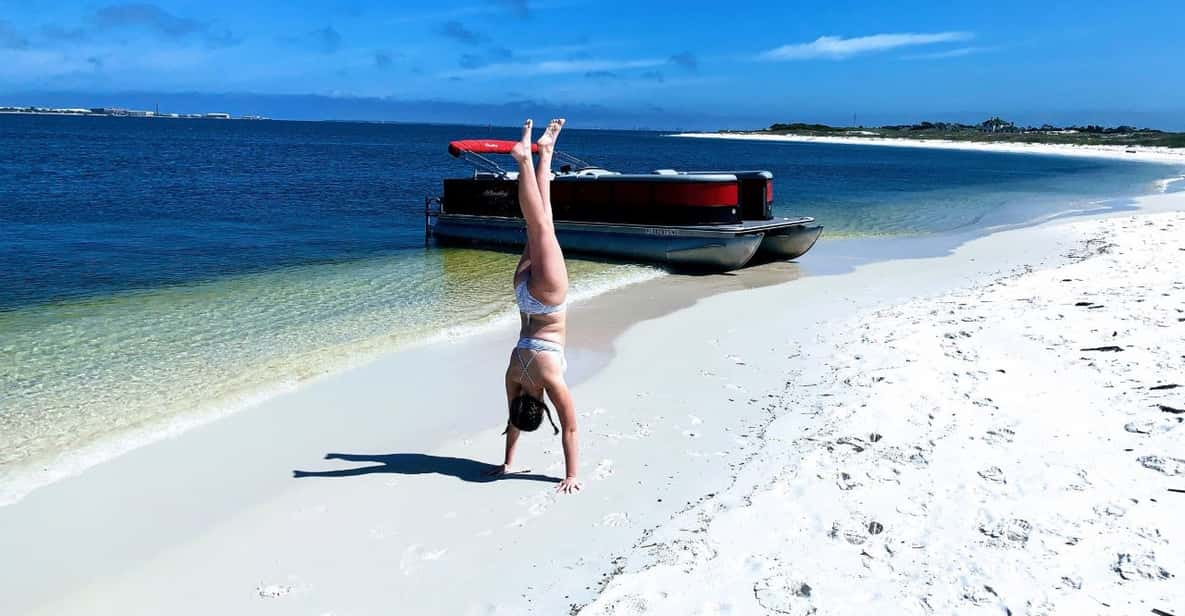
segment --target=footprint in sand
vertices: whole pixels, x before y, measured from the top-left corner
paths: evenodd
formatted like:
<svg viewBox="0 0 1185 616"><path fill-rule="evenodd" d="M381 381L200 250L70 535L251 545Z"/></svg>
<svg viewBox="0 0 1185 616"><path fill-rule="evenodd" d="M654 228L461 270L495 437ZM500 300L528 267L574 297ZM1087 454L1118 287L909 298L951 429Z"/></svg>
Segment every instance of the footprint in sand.
<svg viewBox="0 0 1185 616"><path fill-rule="evenodd" d="M699 425L703 423L702 419L696 416L692 415L688 415L689 420L692 426Z"/></svg>
<svg viewBox="0 0 1185 616"><path fill-rule="evenodd" d="M849 447L856 453L862 453L866 448L867 444L861 439L857 437L845 436L835 440L835 445L843 445ZM833 448L829 446L828 449L830 450Z"/></svg>
<svg viewBox="0 0 1185 616"><path fill-rule="evenodd" d="M827 533L828 537L836 540L841 539L852 545L860 545L866 542L868 538L867 534L859 530L851 528L844 528L840 522L833 522L831 529Z"/></svg>
<svg viewBox="0 0 1185 616"><path fill-rule="evenodd" d="M293 589L290 585L275 584L265 585L262 584L256 587L256 592L259 597L264 598L277 598L285 596L291 593Z"/></svg>
<svg viewBox="0 0 1185 616"><path fill-rule="evenodd" d="M1072 576L1063 576L1060 580L1054 587L1060 589L1066 589L1081 590L1083 579L1081 576L1074 575Z"/></svg>
<svg viewBox="0 0 1185 616"><path fill-rule="evenodd" d="M668 565L682 568L688 572L700 565L715 558L718 554L717 550L706 540L698 538L690 539L677 539L668 543L660 543L653 546L652 551L657 562L664 565Z"/></svg>
<svg viewBox="0 0 1185 616"><path fill-rule="evenodd" d="M962 598L978 606L983 606L997 602L999 598L996 592L990 585L971 583L968 581L963 583L962 594Z"/></svg>
<svg viewBox="0 0 1185 616"><path fill-rule="evenodd" d="M1185 460L1170 457L1151 455L1137 458L1137 461L1146 468L1168 475L1176 476L1185 475Z"/></svg>
<svg viewBox="0 0 1185 616"><path fill-rule="evenodd" d="M697 438L701 435L697 432L692 430L686 430L681 433L688 438Z"/></svg>
<svg viewBox="0 0 1185 616"><path fill-rule="evenodd" d="M1016 434L1011 428L1004 427L989 430L985 433L984 440L993 445L998 445L1012 443Z"/></svg>
<svg viewBox="0 0 1185 616"><path fill-rule="evenodd" d="M856 480L853 476L846 472L840 472L837 476L836 483L840 490L848 491L863 484Z"/></svg>
<svg viewBox="0 0 1185 616"><path fill-rule="evenodd" d="M994 542L1000 546L1009 545L1022 545L1028 542L1032 529L1031 524L1026 520L1016 518L1008 520L981 524L978 530L983 534L995 540L1003 540Z"/></svg>
<svg viewBox="0 0 1185 616"><path fill-rule="evenodd" d="M1127 513L1127 508L1116 502L1113 502L1096 505L1092 508L1097 517L1113 517L1117 518L1125 516Z"/></svg>
<svg viewBox="0 0 1185 616"><path fill-rule="evenodd" d="M896 509L899 513L913 517L924 517L929 514L926 504L910 499L897 505Z"/></svg>
<svg viewBox="0 0 1185 616"><path fill-rule="evenodd" d="M602 526L615 528L627 526L629 522L628 514L621 512L614 512L605 515L599 524Z"/></svg>
<svg viewBox="0 0 1185 616"><path fill-rule="evenodd" d="M1128 432L1139 434L1151 434L1167 432L1172 430L1179 426L1185 419L1178 417L1168 417L1155 420L1133 421L1125 425L1124 429Z"/></svg>
<svg viewBox="0 0 1185 616"><path fill-rule="evenodd" d="M1112 570L1125 580L1150 579L1168 579L1174 577L1171 573L1156 563L1154 553L1149 552L1135 555L1124 553L1118 554L1116 563L1112 566Z"/></svg>
<svg viewBox="0 0 1185 616"><path fill-rule="evenodd" d="M628 594L616 599L601 609L600 614L623 615L635 615L648 613L651 607L646 598L636 595Z"/></svg>
<svg viewBox="0 0 1185 616"><path fill-rule="evenodd" d="M760 580L754 584L753 590L758 603L766 609L779 614L787 614L797 616L805 616L816 613L816 609L811 600L812 589L806 582L783 575L777 575Z"/></svg>
<svg viewBox="0 0 1185 616"><path fill-rule="evenodd" d="M900 484L900 470L894 466L885 464L881 464L872 467L865 473L868 478L880 482L891 482Z"/></svg>
<svg viewBox="0 0 1185 616"><path fill-rule="evenodd" d="M603 480L614 474L613 461L609 459L604 459L597 466L593 473L593 478L597 480Z"/></svg>
<svg viewBox="0 0 1185 616"><path fill-rule="evenodd" d="M1088 478L1087 473L1085 469L1076 469L1073 478L1064 484L1064 489L1075 491L1083 491L1092 485Z"/></svg>
<svg viewBox="0 0 1185 616"><path fill-rule="evenodd" d="M744 359L736 355L731 354L726 356L727 360L731 361L737 365L742 366L746 365Z"/></svg>
<svg viewBox="0 0 1185 616"><path fill-rule="evenodd" d="M882 455L885 459L901 465L909 465L918 468L924 468L928 466L929 462L927 454L927 450L914 444L913 446L906 448L896 446L887 448Z"/></svg>
<svg viewBox="0 0 1185 616"><path fill-rule="evenodd" d="M1002 484L1007 483L1004 473L998 466L992 466L979 470L977 475L986 480Z"/></svg>

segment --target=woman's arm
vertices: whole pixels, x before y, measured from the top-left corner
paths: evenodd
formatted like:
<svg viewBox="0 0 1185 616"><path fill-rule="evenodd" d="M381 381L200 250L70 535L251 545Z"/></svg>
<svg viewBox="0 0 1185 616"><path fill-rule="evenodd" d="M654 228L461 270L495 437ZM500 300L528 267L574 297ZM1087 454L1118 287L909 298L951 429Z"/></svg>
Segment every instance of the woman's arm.
<svg viewBox="0 0 1185 616"><path fill-rule="evenodd" d="M521 431L512 425L508 421L506 425L506 437L504 455L504 461L502 465L491 470L488 474L493 475L499 475L508 474L512 472L528 472L530 469L521 469L517 471L512 471L513 456L517 441ZM507 400L507 404L521 393L521 384L511 379L509 369L505 377L505 381Z"/></svg>
<svg viewBox="0 0 1185 616"><path fill-rule="evenodd" d="M520 430L509 424L506 431L506 438L504 460L501 471L502 474L510 473L513 461L513 456L517 441L520 434Z"/></svg>
<svg viewBox="0 0 1185 616"><path fill-rule="evenodd" d="M525 243L524 246L523 252L516 266L513 281L514 286L516 286L531 266L531 260L529 243Z"/></svg>
<svg viewBox="0 0 1185 616"><path fill-rule="evenodd" d="M578 446L576 413L574 403L569 390L561 375L544 380L548 396L555 408L561 428L561 437L564 455L566 472L565 479L558 485L557 490L566 493L578 492L582 487L577 478L578 466Z"/></svg>

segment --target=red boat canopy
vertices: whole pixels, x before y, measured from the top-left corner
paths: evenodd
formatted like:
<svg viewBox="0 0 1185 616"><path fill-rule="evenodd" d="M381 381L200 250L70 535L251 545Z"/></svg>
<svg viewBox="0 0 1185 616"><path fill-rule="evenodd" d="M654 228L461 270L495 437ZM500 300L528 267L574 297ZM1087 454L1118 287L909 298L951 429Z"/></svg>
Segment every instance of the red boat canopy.
<svg viewBox="0 0 1185 616"><path fill-rule="evenodd" d="M509 154L513 146L519 142L507 140L489 140L473 139L471 140L459 140L450 142L448 149L450 154L455 157L459 157L464 153L469 152L479 154ZM532 144L531 149L533 153L538 151L537 144Z"/></svg>

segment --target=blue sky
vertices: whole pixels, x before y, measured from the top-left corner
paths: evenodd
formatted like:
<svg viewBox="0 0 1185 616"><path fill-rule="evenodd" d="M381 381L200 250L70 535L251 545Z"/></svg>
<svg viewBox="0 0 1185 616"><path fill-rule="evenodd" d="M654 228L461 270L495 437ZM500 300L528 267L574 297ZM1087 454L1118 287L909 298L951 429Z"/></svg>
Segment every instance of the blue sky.
<svg viewBox="0 0 1185 616"><path fill-rule="evenodd" d="M420 3L362 0L334 3L183 1L133 3L0 0L0 104L120 104L146 106L155 99L177 111L225 109L284 117L489 122L509 122L525 110L582 112L599 125L672 127L763 126L778 120L873 124L931 119L975 119L993 113L1027 123L1126 123L1185 129L1184 12L1178 1L1150 1L1130 9L1113 2L816 2L580 2L573 0L467 0ZM203 109L176 109L201 103Z"/></svg>

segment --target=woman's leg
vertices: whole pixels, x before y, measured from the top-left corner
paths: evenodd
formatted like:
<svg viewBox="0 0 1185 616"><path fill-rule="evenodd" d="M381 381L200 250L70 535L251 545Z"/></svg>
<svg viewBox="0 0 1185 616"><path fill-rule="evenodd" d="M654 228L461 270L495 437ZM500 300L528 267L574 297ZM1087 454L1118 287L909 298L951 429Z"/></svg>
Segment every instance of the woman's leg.
<svg viewBox="0 0 1185 616"><path fill-rule="evenodd" d="M542 199L545 207L550 211L552 207L550 196L551 167L556 139L566 120L562 119L552 119L537 142L538 146L538 164L536 170L536 177Z"/></svg>
<svg viewBox="0 0 1185 616"><path fill-rule="evenodd" d="M562 304L565 299L568 287L568 279L562 251L556 238L549 200L545 201L531 156L531 123L528 119L524 127L522 140L515 147L512 153L519 165L519 202L527 227L527 250L524 254L529 254L531 275L529 289L532 295L542 302L552 305ZM552 121L539 144L541 167L546 173L544 183L549 197L550 166L554 143L563 121Z"/></svg>

